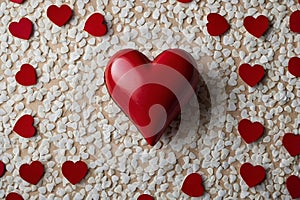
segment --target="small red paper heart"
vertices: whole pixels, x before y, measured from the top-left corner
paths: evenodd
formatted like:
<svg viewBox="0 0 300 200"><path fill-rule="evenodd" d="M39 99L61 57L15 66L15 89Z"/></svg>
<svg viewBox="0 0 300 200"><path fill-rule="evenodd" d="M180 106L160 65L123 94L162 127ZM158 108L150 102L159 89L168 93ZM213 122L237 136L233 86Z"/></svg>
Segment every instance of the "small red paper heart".
<svg viewBox="0 0 300 200"><path fill-rule="evenodd" d="M290 27L291 31L298 33L300 33L300 10L296 10L298 11L293 12L290 17Z"/></svg>
<svg viewBox="0 0 300 200"><path fill-rule="evenodd" d="M24 0L10 0L10 1L15 3L22 4Z"/></svg>
<svg viewBox="0 0 300 200"><path fill-rule="evenodd" d="M202 178L200 174L196 173L192 173L186 177L184 181L181 189L183 192L191 197L199 197L203 195L204 193L204 188L202 184Z"/></svg>
<svg viewBox="0 0 300 200"><path fill-rule="evenodd" d="M182 3L188 3L192 2L192 0L176 0Z"/></svg>
<svg viewBox="0 0 300 200"><path fill-rule="evenodd" d="M47 11L47 15L50 20L55 24L60 27L66 24L70 19L72 15L72 9L67 5L63 5L60 7L59 7L55 5L52 5L48 7Z"/></svg>
<svg viewBox="0 0 300 200"><path fill-rule="evenodd" d="M104 16L102 14L98 13L93 13L88 19L85 24L84 30L91 34L92 35L97 37L105 35L107 32L107 27L104 20Z"/></svg>
<svg viewBox="0 0 300 200"><path fill-rule="evenodd" d="M33 127L34 119L31 115L24 115L17 121L13 129L13 131L17 133L19 135L25 138L29 138L34 136L36 132L36 130L34 126Z"/></svg>
<svg viewBox="0 0 300 200"><path fill-rule="evenodd" d="M6 170L5 165L1 160L0 163L0 176L1 178L4 174Z"/></svg>
<svg viewBox="0 0 300 200"><path fill-rule="evenodd" d="M260 165L254 166L252 164L248 163L244 163L241 167L240 169L240 173L243 179L249 187L253 187L261 183L265 178L266 174L265 169L261 166Z"/></svg>
<svg viewBox="0 0 300 200"><path fill-rule="evenodd" d="M207 26L208 33L212 36L218 36L224 34L230 27L228 23L224 17L216 13L210 13L207 17L208 22L206 26Z"/></svg>
<svg viewBox="0 0 300 200"><path fill-rule="evenodd" d="M140 195L137 199L138 200L154 200L154 199L151 195L145 194Z"/></svg>
<svg viewBox="0 0 300 200"><path fill-rule="evenodd" d="M294 157L295 156L300 155L300 135L296 135L291 133L286 133L283 138L283 142L282 140L283 145L289 153L290 155Z"/></svg>
<svg viewBox="0 0 300 200"><path fill-rule="evenodd" d="M247 31L254 36L258 38L262 36L268 29L269 25L269 21L267 17L262 15L261 15L256 18L249 16L244 19L244 25Z"/></svg>
<svg viewBox="0 0 300 200"><path fill-rule="evenodd" d="M33 26L31 21L27 18L23 17L19 22L14 22L10 23L9 28L9 30L13 36L23 39L28 40L30 37L32 33Z"/></svg>
<svg viewBox="0 0 300 200"><path fill-rule="evenodd" d="M65 177L68 181L74 185L80 182L86 175L88 171L88 167L86 163L82 161L78 161L75 163L71 161L67 161L63 163L62 168L62 172Z"/></svg>
<svg viewBox="0 0 300 200"><path fill-rule="evenodd" d="M289 176L286 182L286 186L289 192L293 199L300 198L300 178L294 175L290 176Z"/></svg>
<svg viewBox="0 0 300 200"><path fill-rule="evenodd" d="M242 64L239 68L239 74L243 81L249 85L249 86L253 87L259 82L263 79L265 73L264 68L260 65L255 65L252 67L248 64Z"/></svg>
<svg viewBox="0 0 300 200"><path fill-rule="evenodd" d="M296 57L294 57L290 59L288 65L288 71L293 75L296 77L300 77L300 58Z"/></svg>
<svg viewBox="0 0 300 200"><path fill-rule="evenodd" d="M260 138L263 134L264 132L264 128L262 124L258 122L256 122L252 123L251 121L247 119L244 119L240 121L238 125L238 130L241 136L247 144L249 144L255 141Z"/></svg>
<svg viewBox="0 0 300 200"><path fill-rule="evenodd" d="M35 85L37 82L37 77L35 69L29 64L23 64L21 67L20 71L18 72L17 73L15 77L17 82L22 85L24 86L28 86Z"/></svg>
<svg viewBox="0 0 300 200"><path fill-rule="evenodd" d="M29 183L36 185L40 180L42 177L44 173L44 168L43 164L39 161L34 161L30 164L25 164L21 165L20 170L19 168L19 173L22 179L28 182Z"/></svg>
<svg viewBox="0 0 300 200"><path fill-rule="evenodd" d="M6 196L6 200L24 200L22 196L17 193L13 192L10 193Z"/></svg>

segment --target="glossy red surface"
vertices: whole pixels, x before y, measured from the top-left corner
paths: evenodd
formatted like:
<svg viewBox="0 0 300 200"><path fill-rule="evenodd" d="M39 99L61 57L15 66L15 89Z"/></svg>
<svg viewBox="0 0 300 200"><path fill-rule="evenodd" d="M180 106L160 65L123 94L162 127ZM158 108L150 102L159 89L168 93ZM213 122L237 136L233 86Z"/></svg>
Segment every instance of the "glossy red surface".
<svg viewBox="0 0 300 200"><path fill-rule="evenodd" d="M135 50L122 50L117 53L110 59L105 72L105 79L108 90L114 100L134 123L138 128L150 146L155 145L170 123L180 112L180 103L183 104L187 103L197 85L199 78L198 72L195 68L196 64L191 55L184 51L177 49L167 50L163 52L151 62L148 58L141 53Z"/></svg>

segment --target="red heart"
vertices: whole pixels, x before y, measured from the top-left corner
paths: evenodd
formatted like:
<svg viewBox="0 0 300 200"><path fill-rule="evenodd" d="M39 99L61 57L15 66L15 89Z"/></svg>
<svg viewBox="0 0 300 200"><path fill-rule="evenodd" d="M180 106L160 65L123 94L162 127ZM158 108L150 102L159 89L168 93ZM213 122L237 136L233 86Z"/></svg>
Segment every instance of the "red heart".
<svg viewBox="0 0 300 200"><path fill-rule="evenodd" d="M286 182L286 186L289 192L293 199L300 198L300 178L294 175L290 176L289 176Z"/></svg>
<svg viewBox="0 0 300 200"><path fill-rule="evenodd" d="M36 130L34 126L33 127L34 119L32 116L28 115L24 115L17 121L13 129L14 133L15 132L21 136L25 138L29 138L34 136L36 132Z"/></svg>
<svg viewBox="0 0 300 200"><path fill-rule="evenodd" d="M13 192L10 193L6 196L6 200L24 200L22 196L17 193Z"/></svg>
<svg viewBox="0 0 300 200"><path fill-rule="evenodd" d="M151 147L155 145L173 119L180 113L180 104L187 103L192 94L193 90L197 85L200 76L194 66L196 66L192 57L185 51L177 49L167 50L163 52L152 62L145 56L141 53L135 50L126 49L128 50L121 50L110 59L105 72L105 81L109 92L115 101L135 124Z"/></svg>
<svg viewBox="0 0 300 200"><path fill-rule="evenodd" d="M260 138L264 132L264 128L262 124L258 122L256 122L252 123L251 121L247 119L244 119L240 121L238 125L238 130L241 136L244 140L248 144L253 142Z"/></svg>
<svg viewBox="0 0 300 200"><path fill-rule="evenodd" d="M208 33L212 36L218 36L224 34L230 27L225 18L222 16L216 13L211 13L207 16L208 22L206 26L207 26Z"/></svg>
<svg viewBox="0 0 300 200"><path fill-rule="evenodd" d="M10 1L15 3L22 4L24 0L10 0Z"/></svg>
<svg viewBox="0 0 300 200"><path fill-rule="evenodd" d="M91 34L91 35L96 36L96 37L105 35L107 32L107 27L105 23L104 22L104 16L102 14L98 13L93 13L88 19L85 24L84 30Z"/></svg>
<svg viewBox="0 0 300 200"><path fill-rule="evenodd" d="M32 33L33 26L31 21L28 19L24 17L18 22L14 22L10 23L9 28L9 30L13 36L23 39L28 40L30 37Z"/></svg>
<svg viewBox="0 0 300 200"><path fill-rule="evenodd" d="M239 74L243 81L249 85L249 86L253 87L259 82L263 79L264 75L265 72L263 67L260 65L255 65L252 67L248 64L242 64L239 68Z"/></svg>
<svg viewBox="0 0 300 200"><path fill-rule="evenodd" d="M290 155L294 157L295 156L300 155L300 135L296 135L291 133L286 133L283 138L283 145L289 153Z"/></svg>
<svg viewBox="0 0 300 200"><path fill-rule="evenodd" d="M293 75L297 77L300 77L300 58L296 57L294 57L290 59L288 65L288 71Z"/></svg>
<svg viewBox="0 0 300 200"><path fill-rule="evenodd" d="M147 194L143 194L141 195L136 199L139 200L153 200L155 199L151 196Z"/></svg>
<svg viewBox="0 0 300 200"><path fill-rule="evenodd" d="M47 15L50 20L55 24L60 27L66 24L70 19L72 15L72 9L67 5L63 5L60 7L59 7L55 5L52 5L48 7L47 11Z"/></svg>
<svg viewBox="0 0 300 200"><path fill-rule="evenodd" d="M183 192L191 197L199 197L203 195L204 193L204 188L202 184L202 178L200 174L196 173L192 173L186 177L184 181L181 189Z"/></svg>
<svg viewBox="0 0 300 200"><path fill-rule="evenodd" d="M80 182L86 175L88 171L88 168L85 162L81 161L78 161L75 163L71 161L67 161L63 163L62 168L62 172L65 177L68 181L74 185Z"/></svg>
<svg viewBox="0 0 300 200"><path fill-rule="evenodd" d="M291 31L298 33L300 33L300 10L296 10L298 11L293 12L290 17L290 27Z"/></svg>
<svg viewBox="0 0 300 200"><path fill-rule="evenodd" d="M25 164L21 165L20 170L19 168L19 173L22 179L23 179L29 183L36 185L40 180L42 177L44 173L44 168L43 164L39 161L34 161L30 164Z"/></svg>
<svg viewBox="0 0 300 200"><path fill-rule="evenodd" d="M0 163L0 176L1 178L4 174L6 170L5 165L1 160Z"/></svg>
<svg viewBox="0 0 300 200"><path fill-rule="evenodd" d="M265 170L262 166L253 166L253 165L249 163L245 163L241 166L240 171L240 173L243 179L249 187L253 187L259 184L264 180L266 175Z"/></svg>
<svg viewBox="0 0 300 200"><path fill-rule="evenodd" d="M268 18L262 15L261 15L256 18L249 16L244 19L244 25L247 31L254 36L258 38L262 36L268 29L269 25L269 21Z"/></svg>
<svg viewBox="0 0 300 200"><path fill-rule="evenodd" d="M28 86L35 85L37 82L37 77L35 69L29 64L25 64L23 65L22 65L20 70L16 75L16 81L20 84L24 86Z"/></svg>
<svg viewBox="0 0 300 200"><path fill-rule="evenodd" d="M176 0L182 3L188 3L192 2L192 0Z"/></svg>

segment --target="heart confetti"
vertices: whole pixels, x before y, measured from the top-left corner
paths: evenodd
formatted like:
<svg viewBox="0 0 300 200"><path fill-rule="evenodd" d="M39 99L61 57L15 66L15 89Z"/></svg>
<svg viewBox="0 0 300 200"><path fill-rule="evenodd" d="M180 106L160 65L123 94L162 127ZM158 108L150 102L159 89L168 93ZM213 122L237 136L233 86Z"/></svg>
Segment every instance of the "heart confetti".
<svg viewBox="0 0 300 200"><path fill-rule="evenodd" d="M264 68L260 65L255 65L252 67L248 64L242 64L239 68L239 74L243 81L249 85L249 86L253 87L263 79L265 73Z"/></svg>
<svg viewBox="0 0 300 200"><path fill-rule="evenodd" d="M256 122L252 123L251 121L247 119L244 119L240 121L238 125L238 130L241 136L246 143L249 144L255 141L260 138L263 134L264 132L264 128L262 124L258 122Z"/></svg>
<svg viewBox="0 0 300 200"><path fill-rule="evenodd" d="M283 145L289 153L290 155L294 157L295 156L300 155L300 135L296 135L291 133L286 133L283 138L283 142L282 140Z"/></svg>
<svg viewBox="0 0 300 200"><path fill-rule="evenodd" d="M128 49L117 52L110 60L105 71L105 82L109 92L114 100L135 124L149 145L154 146L158 141L169 125L180 113L180 108L186 104L192 95L198 83L199 78L199 74L195 67L195 62L190 54L180 49L173 49L164 51L151 62L148 58L138 51ZM130 80L139 80L134 82ZM169 77L167 81L165 77Z"/></svg>
<svg viewBox="0 0 300 200"><path fill-rule="evenodd" d="M34 119L31 115L24 115L17 121L13 129L13 131L20 135L21 136L25 138L29 138L34 136L36 132L36 130L34 126L33 127Z"/></svg>
<svg viewBox="0 0 300 200"><path fill-rule="evenodd" d="M291 31L298 33L300 33L300 10L296 10L298 11L293 12L290 17L290 27Z"/></svg>
<svg viewBox="0 0 300 200"><path fill-rule="evenodd" d="M74 185L80 182L86 175L88 171L88 168L86 163L82 161L78 161L75 163L71 161L67 161L63 163L62 168L62 172L65 177L70 183Z"/></svg>
<svg viewBox="0 0 300 200"><path fill-rule="evenodd" d="M300 77L300 58L296 57L294 57L290 59L288 65L288 71L293 75L296 77Z"/></svg>
<svg viewBox="0 0 300 200"><path fill-rule="evenodd" d="M253 165L249 163L245 163L241 166L240 171L240 173L243 179L249 187L253 187L261 183L265 178L266 174L265 170L262 166L258 165L259 166L253 166Z"/></svg>
<svg viewBox="0 0 300 200"><path fill-rule="evenodd" d="M10 193L6 196L6 200L24 200L22 196L17 193L13 192Z"/></svg>
<svg viewBox="0 0 300 200"><path fill-rule="evenodd" d="M16 3L21 4L25 1L23 0L10 0L10 1Z"/></svg>
<svg viewBox="0 0 300 200"><path fill-rule="evenodd" d="M140 195L137 199L138 200L154 200L154 199L151 195L145 194Z"/></svg>
<svg viewBox="0 0 300 200"><path fill-rule="evenodd" d="M293 199L300 198L300 178L294 175L288 177L286 182L286 186L289 192Z"/></svg>
<svg viewBox="0 0 300 200"><path fill-rule="evenodd" d="M4 174L6 170L5 165L1 160L0 163L0 176L1 178Z"/></svg>
<svg viewBox="0 0 300 200"><path fill-rule="evenodd" d="M52 5L48 7L47 11L47 15L50 20L55 24L60 27L64 25L69 21L72 16L72 9L67 5L63 5L59 7L55 5Z"/></svg>
<svg viewBox="0 0 300 200"><path fill-rule="evenodd" d="M44 173L44 168L43 164L39 161L34 161L30 164L25 164L21 165L20 170L19 168L19 173L22 179L23 179L29 183L36 185L40 180L42 177Z"/></svg>
<svg viewBox="0 0 300 200"><path fill-rule="evenodd" d="M10 23L9 27L9 31L10 31L12 35L18 38L28 40L30 37L32 33L33 26L31 21L27 18L23 17L19 22L14 22Z"/></svg>
<svg viewBox="0 0 300 200"><path fill-rule="evenodd" d="M207 17L208 22L206 26L207 26L208 33L212 36L218 36L224 34L230 27L225 18L219 14L215 13L210 13Z"/></svg>
<svg viewBox="0 0 300 200"><path fill-rule="evenodd" d="M37 77L35 69L29 64L25 64L23 65L22 65L20 70L16 75L16 81L20 84L24 86L28 86L35 85L37 82Z"/></svg>
<svg viewBox="0 0 300 200"><path fill-rule="evenodd" d="M204 188L202 184L202 178L200 174L196 173L192 173L186 177L184 181L181 189L183 192L191 197L199 197L203 195L204 193Z"/></svg>
<svg viewBox="0 0 300 200"><path fill-rule="evenodd" d="M269 26L269 22L268 18L262 15L261 15L256 18L249 16L244 19L244 25L247 31L254 36L258 38L259 38L267 31Z"/></svg>
<svg viewBox="0 0 300 200"><path fill-rule="evenodd" d="M102 14L98 13L93 13L88 19L85 24L84 30L91 34L92 35L97 37L105 35L107 32L107 27L104 20L104 16Z"/></svg>

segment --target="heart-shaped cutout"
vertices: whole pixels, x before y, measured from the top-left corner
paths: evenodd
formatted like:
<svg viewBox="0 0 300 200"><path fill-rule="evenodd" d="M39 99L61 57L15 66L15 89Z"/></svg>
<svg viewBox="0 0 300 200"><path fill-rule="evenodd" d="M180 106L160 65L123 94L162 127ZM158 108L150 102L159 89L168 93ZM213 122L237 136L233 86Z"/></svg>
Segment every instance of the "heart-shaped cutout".
<svg viewBox="0 0 300 200"><path fill-rule="evenodd" d="M202 178L200 174L196 173L191 173L193 174L189 174L185 179L181 188L181 189L183 192L191 197L199 197L203 195L204 193L204 188L202 182Z"/></svg>
<svg viewBox="0 0 300 200"><path fill-rule="evenodd" d="M13 129L13 131L17 133L19 135L25 138L29 138L34 136L36 132L36 130L34 126L33 127L34 119L31 115L24 115L17 121Z"/></svg>
<svg viewBox="0 0 300 200"><path fill-rule="evenodd" d="M259 38L268 30L269 26L269 21L267 17L262 15L261 15L256 18L249 16L244 19L244 25L247 31L254 36L258 38Z"/></svg>
<svg viewBox="0 0 300 200"><path fill-rule="evenodd" d="M23 0L10 0L10 1L16 3L21 4L25 1Z"/></svg>
<svg viewBox="0 0 300 200"><path fill-rule="evenodd" d="M253 122L253 124L250 120L246 119L244 119L240 121L238 125L238 130L241 136L245 142L249 144L257 140L262 136L264 132L264 128L262 124L258 122Z"/></svg>
<svg viewBox="0 0 300 200"><path fill-rule="evenodd" d="M88 19L85 24L84 30L88 32L90 34L94 36L99 37L105 35L107 32L107 27L104 20L104 16L102 14L98 13L93 13Z"/></svg>
<svg viewBox="0 0 300 200"><path fill-rule="evenodd" d="M300 155L300 135L296 135L291 133L286 133L283 138L283 142L282 140L283 145L289 153L290 155L294 157L295 156Z"/></svg>
<svg viewBox="0 0 300 200"><path fill-rule="evenodd" d="M6 197L6 200L24 200L22 196L20 194L13 192L9 193Z"/></svg>
<svg viewBox="0 0 300 200"><path fill-rule="evenodd" d="M248 64L242 64L239 68L239 75L244 82L250 86L253 87L260 82L263 78L265 74L264 68L260 65L254 65L253 67Z"/></svg>
<svg viewBox="0 0 300 200"><path fill-rule="evenodd" d="M70 183L74 185L80 182L86 175L88 171L88 168L86 163L82 161L78 161L75 163L71 161L67 161L63 163L62 168L62 172L64 176Z"/></svg>
<svg viewBox="0 0 300 200"><path fill-rule="evenodd" d="M288 65L288 71L293 75L296 77L300 77L300 58L296 57L294 57L290 59Z"/></svg>
<svg viewBox="0 0 300 200"><path fill-rule="evenodd" d="M212 36L218 36L224 34L230 27L228 23L224 17L217 13L210 13L207 17L208 22L206 26L207 26L208 33Z"/></svg>
<svg viewBox="0 0 300 200"><path fill-rule="evenodd" d="M108 91L114 100L137 127L150 146L155 145L174 118L176 118L180 112L180 107L187 103L191 97L198 83L199 78L199 74L195 67L196 65L191 55L184 51L179 49L173 49L164 51L151 62L148 58L138 51L128 49L117 52L110 60L105 71L105 81Z"/></svg>
<svg viewBox="0 0 300 200"><path fill-rule="evenodd" d="M254 166L252 164L248 163L245 163L241 166L240 171L241 176L246 183L249 187L253 187L259 184L264 181L266 174L265 169L261 166L260 165Z"/></svg>
<svg viewBox="0 0 300 200"><path fill-rule="evenodd" d="M286 186L289 192L293 199L300 198L300 178L294 175L290 176L289 176L286 182Z"/></svg>
<svg viewBox="0 0 300 200"><path fill-rule="evenodd" d="M289 22L290 23L290 27L291 31L298 33L300 33L300 10L296 10L298 11L295 11L291 14Z"/></svg>
<svg viewBox="0 0 300 200"><path fill-rule="evenodd" d="M50 20L55 24L60 27L64 25L69 21L72 16L72 9L67 5L62 5L59 7L55 5L52 5L48 7L47 11L47 15Z"/></svg>
<svg viewBox="0 0 300 200"><path fill-rule="evenodd" d="M4 174L6 170L5 164L1 161L0 162L0 176L1 178Z"/></svg>
<svg viewBox="0 0 300 200"><path fill-rule="evenodd" d="M137 199L138 200L154 200L154 199L151 195L145 194L140 195Z"/></svg>
<svg viewBox="0 0 300 200"><path fill-rule="evenodd" d="M35 85L37 82L37 77L35 69L29 64L24 64L23 66L22 64L20 71L18 72L17 73L15 78L18 83L24 86L28 86Z"/></svg>
<svg viewBox="0 0 300 200"><path fill-rule="evenodd" d="M25 18L20 19L20 21L18 22L14 22L10 23L9 27L9 31L10 31L12 35L18 38L28 40L30 37L32 33L33 26L31 21L27 18L23 17Z"/></svg>
<svg viewBox="0 0 300 200"><path fill-rule="evenodd" d="M29 183L36 185L41 179L44 173L44 168L43 164L39 161L34 161L30 164L24 164L20 166L19 173L22 179L28 182Z"/></svg>

